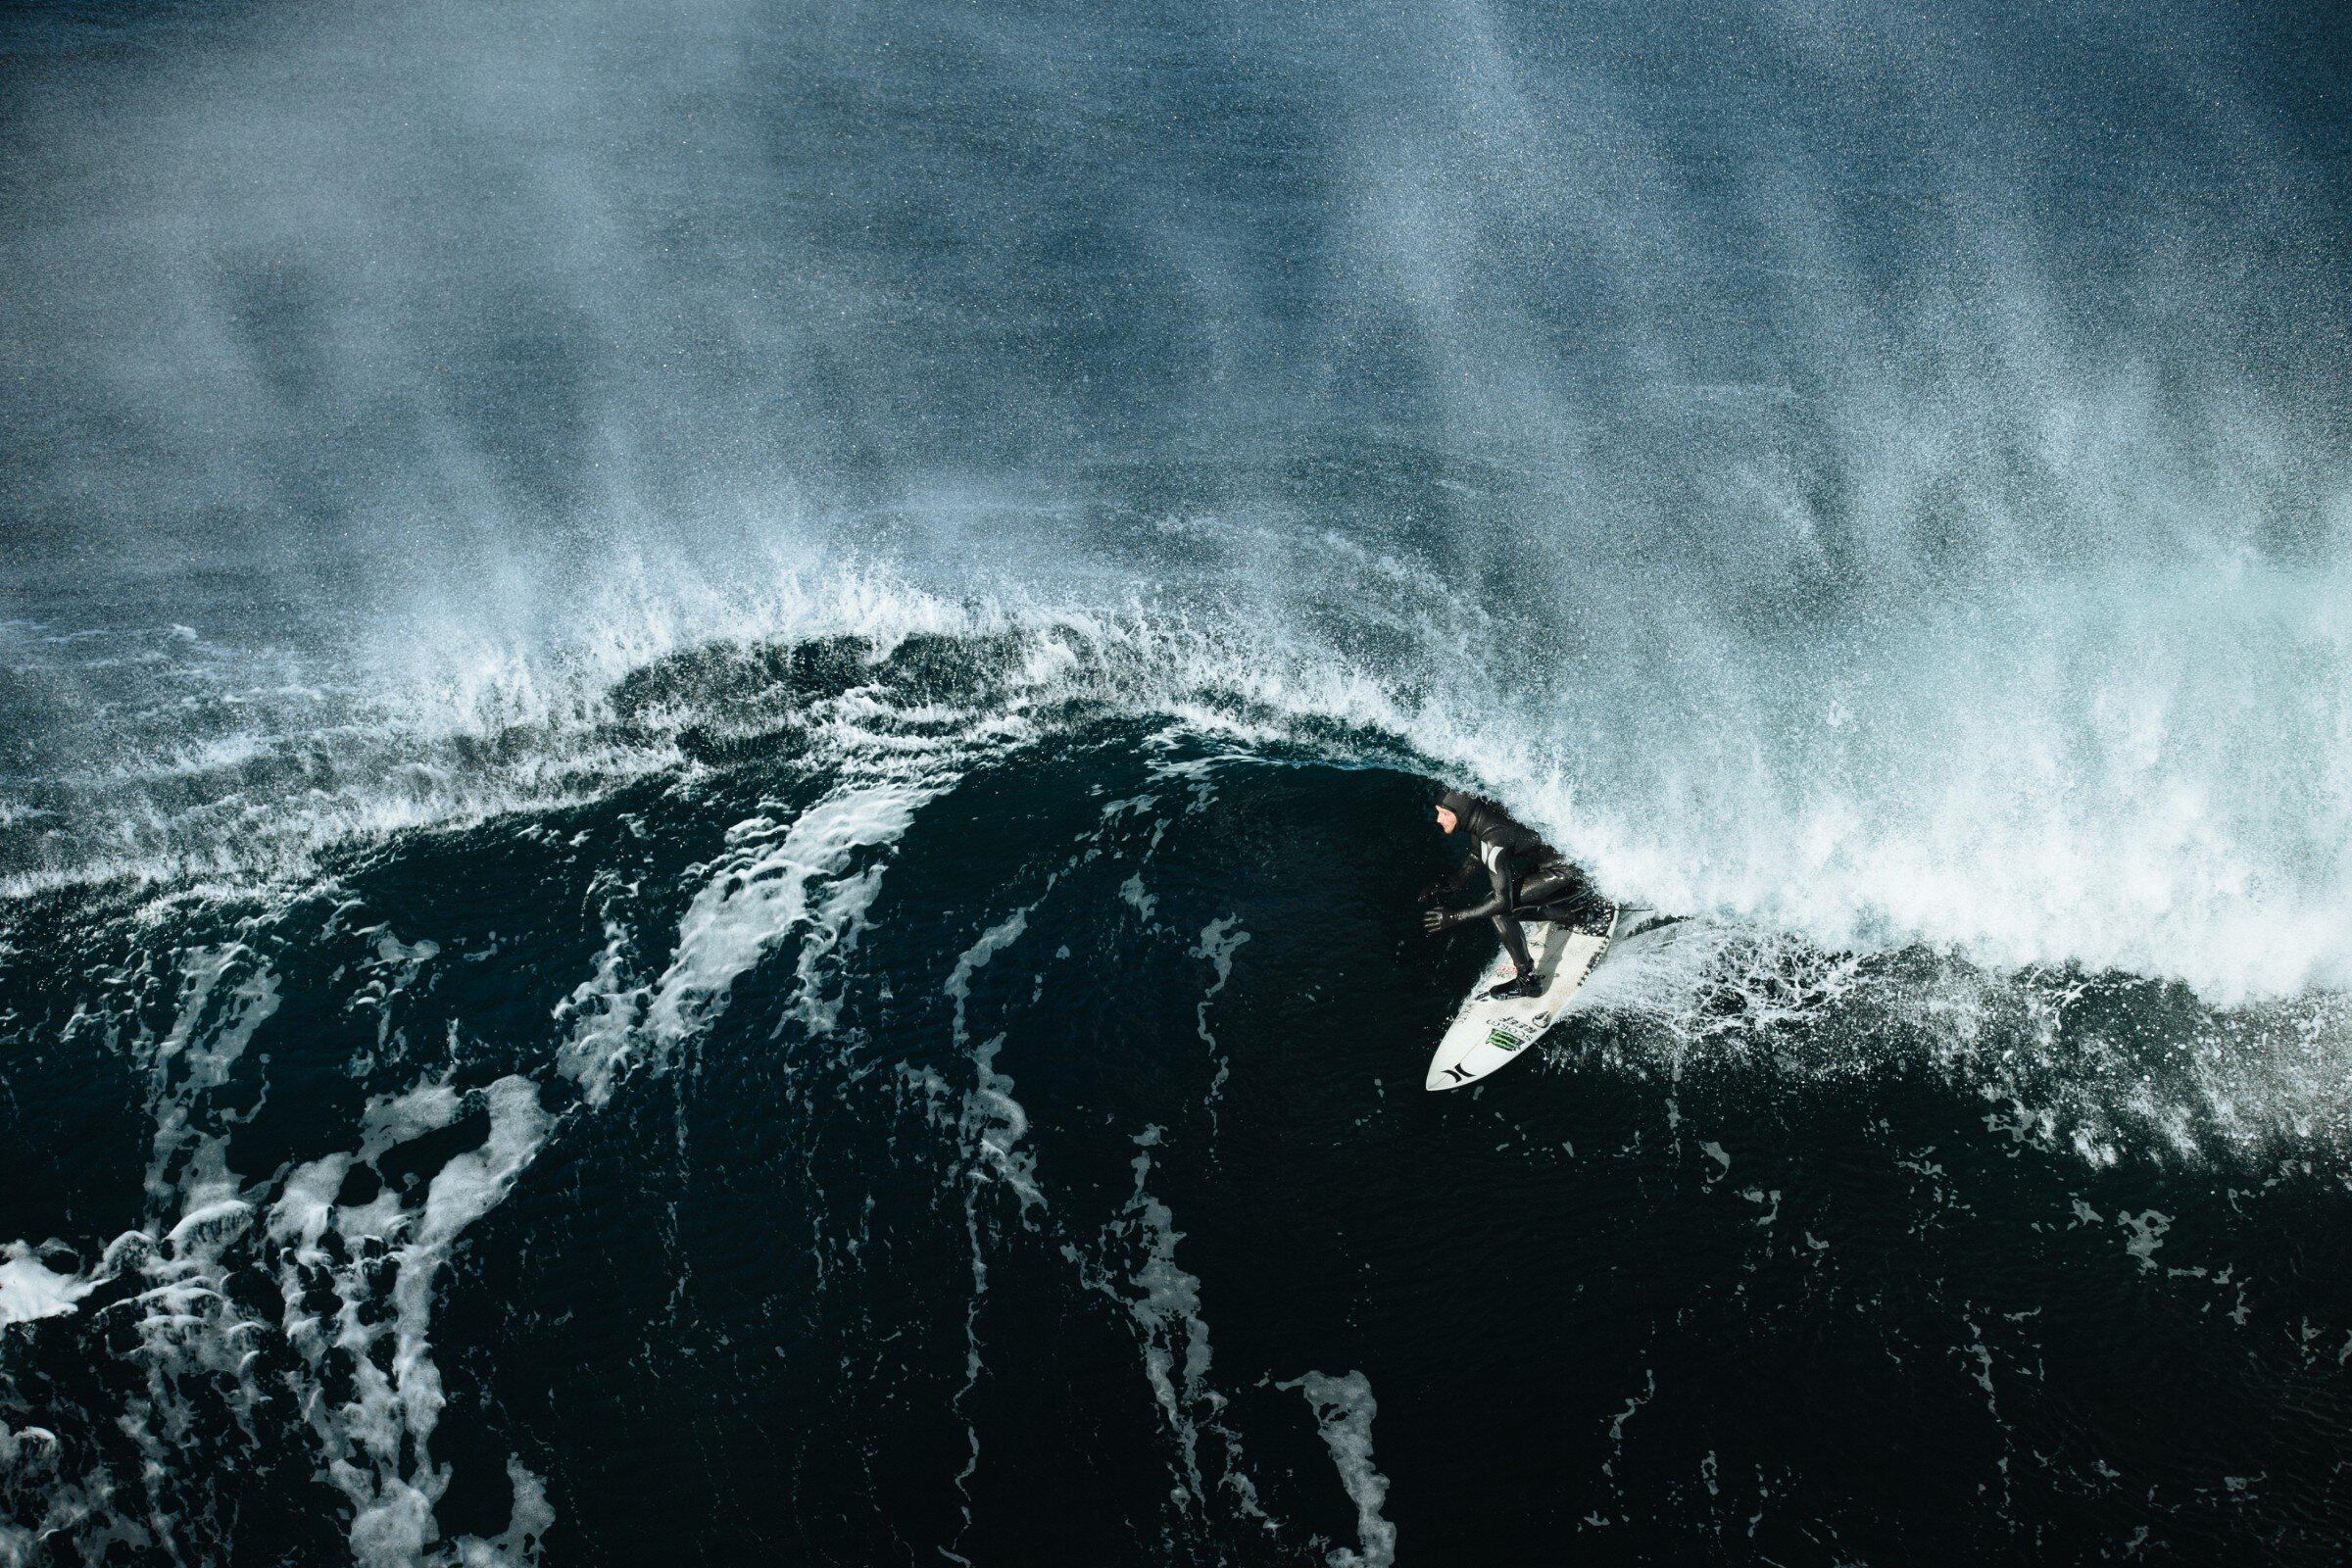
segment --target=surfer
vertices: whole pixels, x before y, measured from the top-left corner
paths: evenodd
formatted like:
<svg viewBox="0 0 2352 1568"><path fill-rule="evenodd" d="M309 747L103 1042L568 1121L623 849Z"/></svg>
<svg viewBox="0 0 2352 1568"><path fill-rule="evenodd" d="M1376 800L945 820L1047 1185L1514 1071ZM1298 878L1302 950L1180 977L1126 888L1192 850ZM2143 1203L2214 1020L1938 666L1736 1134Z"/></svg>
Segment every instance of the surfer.
<svg viewBox="0 0 2352 1568"><path fill-rule="evenodd" d="M1446 790L1436 805L1436 820L1445 833L1467 832L1473 851L1452 875L1431 886L1423 896L1432 899L1472 884L1483 868L1490 883L1490 898L1462 909L1431 908L1424 914L1424 928L1434 934L1482 918L1492 919L1515 967L1514 977L1488 991L1491 998L1533 997L1543 992L1520 921L1530 919L1576 925L1593 915L1599 903L1585 874L1496 803L1456 790Z"/></svg>

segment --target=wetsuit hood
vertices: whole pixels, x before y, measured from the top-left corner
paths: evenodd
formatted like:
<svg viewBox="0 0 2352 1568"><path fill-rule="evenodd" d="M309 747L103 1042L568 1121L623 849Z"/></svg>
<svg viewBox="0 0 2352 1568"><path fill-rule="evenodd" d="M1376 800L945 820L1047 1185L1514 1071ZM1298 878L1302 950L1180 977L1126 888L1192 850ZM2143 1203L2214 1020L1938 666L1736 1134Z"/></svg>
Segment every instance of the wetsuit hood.
<svg viewBox="0 0 2352 1568"><path fill-rule="evenodd" d="M1437 804L1455 814L1458 829L1475 841L1497 844L1514 852L1544 850L1543 841L1494 801L1456 789L1447 789L1441 794Z"/></svg>
<svg viewBox="0 0 2352 1568"><path fill-rule="evenodd" d="M1455 815L1458 828L1472 838L1484 840L1494 837L1495 828L1512 820L1499 806L1490 800L1456 789L1447 789L1441 795L1438 805Z"/></svg>

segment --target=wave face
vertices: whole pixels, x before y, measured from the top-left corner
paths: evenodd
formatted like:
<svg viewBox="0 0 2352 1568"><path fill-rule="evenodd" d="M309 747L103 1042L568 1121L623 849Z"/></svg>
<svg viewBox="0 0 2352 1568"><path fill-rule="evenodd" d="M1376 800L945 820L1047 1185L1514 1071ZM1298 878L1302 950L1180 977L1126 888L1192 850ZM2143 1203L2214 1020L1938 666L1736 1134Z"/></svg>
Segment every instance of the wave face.
<svg viewBox="0 0 2352 1568"><path fill-rule="evenodd" d="M11 1558L548 1563L599 1557L1320 1562L1527 1560L1556 1553L1906 1556L1927 1518L1952 1557L2152 1543L2191 1560L2256 1544L2278 1560L2329 1561L2341 1544L2327 1433L2352 1415L2343 1271L2310 1242L2344 1221L2352 1014L2336 994L2215 1010L2180 985L2070 966L2002 972L1925 946L1836 953L1751 924L1690 919L1626 945L1533 1062L1469 1095L1424 1094L1426 1054L1492 939L1417 933L1412 891L1446 863L1420 774L1356 732L1271 739L1221 713L1141 719L1106 703L1036 700L1047 659L1017 639L929 637L685 654L642 668L615 704L728 717L676 738L688 760L580 801L346 843L293 888L74 886L19 898L1 962L10 1243L0 1268L0 1488Z"/></svg>
<svg viewBox="0 0 2352 1568"><path fill-rule="evenodd" d="M2057 14L1789 6L858 9L404 2L9 14L0 357L0 1562L264 1560L1396 1561L2338 1556L2348 1528L2328 1455L2352 1415L2341 1224L2352 1093L2352 486L2340 15L2178 5ZM1691 916L1611 959L1535 1061L1470 1097L1421 1095L1426 1051L1488 953L1417 934L1412 896L1446 858L1422 813L1437 778L1494 791L1627 899Z"/></svg>

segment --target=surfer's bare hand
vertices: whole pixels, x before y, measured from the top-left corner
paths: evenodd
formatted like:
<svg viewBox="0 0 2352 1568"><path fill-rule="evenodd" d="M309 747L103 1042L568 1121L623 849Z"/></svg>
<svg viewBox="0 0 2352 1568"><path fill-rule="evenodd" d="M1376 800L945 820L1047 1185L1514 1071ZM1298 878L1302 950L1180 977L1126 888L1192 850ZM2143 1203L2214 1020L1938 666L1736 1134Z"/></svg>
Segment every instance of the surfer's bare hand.
<svg viewBox="0 0 2352 1568"><path fill-rule="evenodd" d="M1442 908L1432 908L1425 912L1422 923L1425 931L1433 934L1443 932L1455 923L1453 914L1449 911Z"/></svg>

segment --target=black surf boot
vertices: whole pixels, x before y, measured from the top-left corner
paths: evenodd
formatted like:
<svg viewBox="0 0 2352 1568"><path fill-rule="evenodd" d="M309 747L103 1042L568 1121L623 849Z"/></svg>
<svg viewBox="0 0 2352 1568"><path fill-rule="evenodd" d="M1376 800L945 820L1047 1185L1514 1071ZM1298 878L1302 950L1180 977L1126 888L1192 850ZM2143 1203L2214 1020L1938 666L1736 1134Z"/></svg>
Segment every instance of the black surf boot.
<svg viewBox="0 0 2352 1568"><path fill-rule="evenodd" d="M1522 971L1511 979L1490 989L1485 995L1491 1000L1499 1000L1536 997L1542 994L1544 986L1533 971Z"/></svg>

